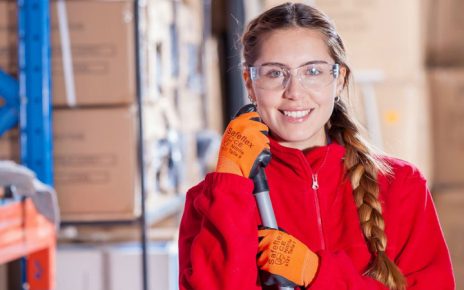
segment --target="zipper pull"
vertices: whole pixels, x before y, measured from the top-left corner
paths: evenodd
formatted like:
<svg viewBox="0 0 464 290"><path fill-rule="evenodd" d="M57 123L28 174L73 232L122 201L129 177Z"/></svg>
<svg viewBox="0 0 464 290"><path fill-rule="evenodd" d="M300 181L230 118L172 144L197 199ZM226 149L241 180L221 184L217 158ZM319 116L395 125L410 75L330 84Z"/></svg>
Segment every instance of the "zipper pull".
<svg viewBox="0 0 464 290"><path fill-rule="evenodd" d="M313 174L312 177L312 188L313 190L317 190L319 187L318 180L318 176L317 174Z"/></svg>

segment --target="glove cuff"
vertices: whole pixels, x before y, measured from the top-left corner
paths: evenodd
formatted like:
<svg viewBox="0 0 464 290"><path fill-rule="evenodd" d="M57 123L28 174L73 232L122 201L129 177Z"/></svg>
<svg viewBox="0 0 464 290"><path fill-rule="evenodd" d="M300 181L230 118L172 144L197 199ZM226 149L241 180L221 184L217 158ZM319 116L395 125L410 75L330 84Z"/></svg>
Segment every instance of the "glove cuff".
<svg viewBox="0 0 464 290"><path fill-rule="evenodd" d="M216 169L216 172L225 173L229 173L234 174L240 176L244 176L244 175L237 163L232 161L229 159L225 157L221 157L223 158L219 158Z"/></svg>
<svg viewBox="0 0 464 290"><path fill-rule="evenodd" d="M305 258L305 264L304 262L305 267L303 270L303 274L304 286L307 287L314 279L317 273L319 264L319 259L318 255L310 250L306 253Z"/></svg>

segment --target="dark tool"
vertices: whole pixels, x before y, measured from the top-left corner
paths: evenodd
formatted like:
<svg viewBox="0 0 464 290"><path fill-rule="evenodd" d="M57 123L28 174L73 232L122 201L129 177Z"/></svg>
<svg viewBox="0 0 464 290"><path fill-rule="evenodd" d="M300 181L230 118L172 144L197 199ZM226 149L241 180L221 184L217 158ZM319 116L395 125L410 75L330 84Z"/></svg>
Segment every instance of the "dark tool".
<svg viewBox="0 0 464 290"><path fill-rule="evenodd" d="M265 150L260 154L251 171L250 176L253 180L254 184L254 188L253 192L258 208L259 213L262 221L263 226L269 228L278 229L277 221L276 220L273 209L269 194L269 189L267 179L265 174L264 169L267 166L271 159L271 151ZM238 112L236 116L240 115L244 113L252 112L256 111L256 106L252 104L249 104L242 107ZM293 290L295 287L289 287L279 286L279 290Z"/></svg>

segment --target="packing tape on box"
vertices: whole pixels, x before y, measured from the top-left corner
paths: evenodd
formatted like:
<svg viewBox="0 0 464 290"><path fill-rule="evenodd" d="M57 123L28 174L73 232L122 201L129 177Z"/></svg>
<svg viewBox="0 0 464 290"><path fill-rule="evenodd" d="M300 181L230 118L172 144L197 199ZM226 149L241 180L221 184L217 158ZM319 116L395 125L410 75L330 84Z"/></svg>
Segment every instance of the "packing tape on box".
<svg viewBox="0 0 464 290"><path fill-rule="evenodd" d="M61 44L63 67L64 80L65 84L66 98L68 106L72 107L76 106L76 97L73 66L71 47L69 32L66 4L65 0L60 0L56 1L59 29Z"/></svg>

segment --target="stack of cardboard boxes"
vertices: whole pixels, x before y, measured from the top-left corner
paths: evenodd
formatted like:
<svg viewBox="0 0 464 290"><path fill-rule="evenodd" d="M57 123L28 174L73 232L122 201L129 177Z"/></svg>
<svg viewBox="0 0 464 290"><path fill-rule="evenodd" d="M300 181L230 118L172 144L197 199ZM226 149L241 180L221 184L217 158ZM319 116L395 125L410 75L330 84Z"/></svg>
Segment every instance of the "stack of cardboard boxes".
<svg viewBox="0 0 464 290"><path fill-rule="evenodd" d="M134 218L139 212L138 201L140 190L137 161L137 124L135 70L135 47L133 5L131 1L68 1L51 3L52 78L54 111L53 118L55 173L55 183L63 220L105 220ZM65 5L64 9L60 9L59 5Z"/></svg>
<svg viewBox="0 0 464 290"><path fill-rule="evenodd" d="M53 147L55 183L63 220L96 220L129 219L137 215L138 209L136 205L138 187L136 154L137 136L135 103L134 40L133 3L129 1L64 1L51 3L52 88L53 104ZM13 75L17 74L17 32L16 3L12 1L1 1L0 12L8 14L0 16L0 61L1 69ZM2 143L9 144L9 148L17 147L10 133L2 138ZM19 159L2 148L2 158L11 159Z"/></svg>
<svg viewBox="0 0 464 290"><path fill-rule="evenodd" d="M139 149L138 136L143 133L145 184L150 199L175 194L198 182L201 176L196 167L196 145L195 134L206 125L203 121L205 85L202 67L202 1L151 1L140 7L141 23L141 54L143 131L139 129L136 84L134 2L129 0L103 1L51 1L52 88L53 104L53 135L55 183L63 221L132 220L140 214L140 174L137 154ZM12 1L0 1L0 68L11 74L16 74L16 3ZM12 148L18 148L12 142L11 132L0 139L0 155L6 159L16 158ZM173 159L178 167L172 169Z"/></svg>
<svg viewBox="0 0 464 290"><path fill-rule="evenodd" d="M70 0L51 3L51 16L54 176L63 221L100 221L133 220L140 212L139 134L143 132L145 184L149 211L152 205L156 209L148 214L150 220L158 220L161 212L174 213L161 207L169 197L176 197L177 212L183 200L177 197L201 179L197 154L197 134L205 128L222 132L222 122L217 50L217 45L214 40L203 41L203 0L174 1L170 0L142 1L144 6L140 6L141 30L142 119L143 131L139 128L136 84L134 0ZM72 245L74 257L61 247L58 252L58 267L63 278L58 281L58 287L82 289L91 284L94 289L112 289L120 285L139 285L142 277L140 269L132 265L140 265L140 253L136 251L128 252L121 246L107 252L98 247L90 258L87 249L94 243L88 243L84 246ZM16 1L0 1L0 68L14 76L17 72L16 17ZM114 242L116 235L118 240L138 239L137 227L116 229L95 227L78 228L80 241ZM151 262L151 289L168 289L175 289L176 269L172 270L169 277L158 274L160 268L176 264L173 258L168 261L159 258L160 254L168 256L167 249L156 252L150 251L148 258ZM17 131L12 130L0 139L0 158L19 160ZM61 235L61 242L74 238L65 231ZM88 259L96 257L93 271L89 271ZM119 266L114 267L107 264L117 260ZM108 262L101 262L103 252ZM151 232L148 237L160 238Z"/></svg>

